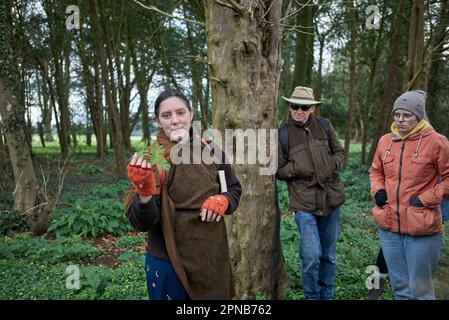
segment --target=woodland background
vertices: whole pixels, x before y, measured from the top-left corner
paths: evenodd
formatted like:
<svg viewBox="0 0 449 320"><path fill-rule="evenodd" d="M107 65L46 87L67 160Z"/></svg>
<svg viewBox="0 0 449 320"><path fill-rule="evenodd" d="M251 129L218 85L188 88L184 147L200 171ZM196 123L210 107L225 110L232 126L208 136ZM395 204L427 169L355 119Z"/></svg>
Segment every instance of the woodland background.
<svg viewBox="0 0 449 320"><path fill-rule="evenodd" d="M408 89L422 89L428 92L427 111L431 124L442 134L449 135L449 0L354 1L206 0L202 1L60 0L0 0L0 193L0 299L146 299L146 291L142 255L145 235L132 231L123 213L122 195L127 186L126 165L133 151L144 149L158 129L154 121L153 104L159 92L168 87L180 88L190 99L203 128L258 129L278 128L288 115L287 106L281 97L290 95L296 85L306 85L314 89L316 99L324 102L316 112L331 120L346 150L345 168L341 173L349 199L342 209L342 229L338 245L336 299L366 299L366 267L374 263L379 246L375 225L370 213L368 170L378 138L388 130L392 120L390 113L395 98ZM296 226L289 210L285 184L279 182L277 195L274 176L259 176L257 165L235 165L234 169L245 189L238 212L227 220L238 299L303 299L300 281ZM437 284L438 298L447 298L449 290L449 248L445 242ZM66 279L74 273L66 268L72 264L81 269L80 289L67 289ZM388 291L382 298L392 299ZM280 210L275 205L278 194Z"/></svg>

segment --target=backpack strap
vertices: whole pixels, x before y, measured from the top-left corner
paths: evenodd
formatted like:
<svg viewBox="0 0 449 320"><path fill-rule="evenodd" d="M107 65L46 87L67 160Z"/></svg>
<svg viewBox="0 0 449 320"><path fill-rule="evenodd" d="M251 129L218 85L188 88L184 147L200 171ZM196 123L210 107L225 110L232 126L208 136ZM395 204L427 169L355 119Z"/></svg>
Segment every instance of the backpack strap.
<svg viewBox="0 0 449 320"><path fill-rule="evenodd" d="M288 130L287 123L286 123L280 127L278 132L278 136L279 142L281 146L283 154L285 159L288 160L289 152L289 147ZM320 125L324 131L327 139L329 142L331 135L331 130L329 122L324 118L320 116L314 116L318 121Z"/></svg>
<svg viewBox="0 0 449 320"><path fill-rule="evenodd" d="M281 146L284 158L287 160L288 160L289 151L288 138L288 129L287 124L283 124L285 125L281 126L278 132L278 136L279 142Z"/></svg>
<svg viewBox="0 0 449 320"><path fill-rule="evenodd" d="M330 126L329 122L324 118L320 116L314 116L318 121L325 132L328 141L329 140L330 140L331 133Z"/></svg>

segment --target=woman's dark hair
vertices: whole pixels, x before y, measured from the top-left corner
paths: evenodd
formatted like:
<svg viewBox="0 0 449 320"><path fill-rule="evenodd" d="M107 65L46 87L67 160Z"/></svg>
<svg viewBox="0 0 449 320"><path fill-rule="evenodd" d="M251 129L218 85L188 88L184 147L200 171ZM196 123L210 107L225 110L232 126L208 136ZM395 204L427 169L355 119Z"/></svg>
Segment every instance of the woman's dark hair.
<svg viewBox="0 0 449 320"><path fill-rule="evenodd" d="M155 107L154 107L156 118L158 117L160 104L165 100L172 97L177 97L182 100L189 111L191 111L191 107L187 98L186 97L180 90L176 89L168 89L160 93L155 102Z"/></svg>

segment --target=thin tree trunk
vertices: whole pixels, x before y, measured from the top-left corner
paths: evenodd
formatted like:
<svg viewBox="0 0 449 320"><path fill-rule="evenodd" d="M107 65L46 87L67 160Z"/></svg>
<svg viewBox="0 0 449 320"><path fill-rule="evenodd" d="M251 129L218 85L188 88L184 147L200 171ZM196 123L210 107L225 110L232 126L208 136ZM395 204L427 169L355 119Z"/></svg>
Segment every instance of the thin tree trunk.
<svg viewBox="0 0 449 320"><path fill-rule="evenodd" d="M106 133L104 121L103 108L100 74L99 61L97 54L94 54L94 72L95 94L95 105L94 112L92 112L92 119L97 119L95 120L97 127L96 135L97 151L97 157L101 160L103 160L105 155L106 141Z"/></svg>
<svg viewBox="0 0 449 320"><path fill-rule="evenodd" d="M408 60L407 64L408 68L403 90L405 91L417 89L422 89L422 83L424 44L424 20L425 0L413 0L409 32L408 55Z"/></svg>
<svg viewBox="0 0 449 320"><path fill-rule="evenodd" d="M85 127L86 133L86 145L91 146L92 144L92 131L91 120L90 113L91 115L90 109L87 105L85 109L86 113L86 125L85 123L86 129Z"/></svg>
<svg viewBox="0 0 449 320"><path fill-rule="evenodd" d="M345 136L345 154L343 162L343 169L347 166L349 155L349 151L352 134L353 120L357 102L356 97L357 93L356 92L356 46L357 32L356 28L354 0L347 0L346 3L347 16L350 32L350 55L351 59L350 64L350 70L349 93L349 105Z"/></svg>
<svg viewBox="0 0 449 320"><path fill-rule="evenodd" d="M311 5L314 1L303 1L299 6L303 8L297 15L296 27L299 29L296 33L296 40L295 67L293 75L293 88L297 86L306 86L310 87L312 82L311 75L311 71L313 64L313 36L314 32L313 23L313 8Z"/></svg>
<svg viewBox="0 0 449 320"><path fill-rule="evenodd" d="M266 1L254 1L241 2L234 10L223 6L214 1L204 1L206 21L206 35L208 50L209 76L211 81L213 125L223 133L225 128L256 129L267 130L275 128L276 98L281 68L281 58L280 49L281 29L279 22L281 16L282 0ZM235 172L245 189L241 199L238 211L228 218L227 223L232 263L235 279L235 294L237 299L255 299L257 292L265 292L269 298L282 297L286 284L286 275L277 225L280 216L273 214L276 210L275 199L276 194L274 175L260 175L259 165L234 165ZM273 147L267 133L266 145ZM264 157L268 150L273 148L268 147L263 150ZM228 151L228 157L235 156Z"/></svg>
<svg viewBox="0 0 449 320"><path fill-rule="evenodd" d="M427 92L426 111L431 121L438 116L438 108L434 108L437 106L437 93L442 89L444 81L443 76L441 73L441 69L444 65L445 61L443 59L442 55L444 51L444 45L445 39L449 39L448 33L446 31L449 25L449 1L443 1L441 4L439 18L435 30L435 35L432 41L431 47L433 55L429 61L431 61L429 70Z"/></svg>
<svg viewBox="0 0 449 320"><path fill-rule="evenodd" d="M61 159L67 159L69 152L69 113L66 89L67 90L65 83L62 61L63 61L61 45L65 45L59 42L60 39L56 39L56 33L57 35L52 17L57 14L58 5L49 1L44 1L44 6L48 19L48 25L50 33L50 41L51 53L54 65L54 73L56 88L56 95L60 112L60 137Z"/></svg>
<svg viewBox="0 0 449 320"><path fill-rule="evenodd" d="M386 7L386 3L384 2L381 15L380 28L378 32L376 33L377 37L375 44L374 54L371 58L371 64L369 69L369 73L368 84L363 103L363 109L361 112L361 124L362 138L361 161L362 165L367 163L367 154L368 134L370 126L370 117L372 112L373 104L374 88L374 84L377 74L378 63L381 53L382 45L382 39L384 28L384 20Z"/></svg>
<svg viewBox="0 0 449 320"><path fill-rule="evenodd" d="M114 85L110 83L109 78L105 52L103 45L104 44L103 35L104 29L100 27L98 21L97 0L92 0L89 4L90 11L93 27L95 31L95 44L101 68L101 72L108 109L109 121L111 129L110 128L111 143L113 143L116 160L116 165L117 175L122 178L126 178L126 171L125 154L122 133L120 123L120 115L113 97L113 93L111 89Z"/></svg>
<svg viewBox="0 0 449 320"><path fill-rule="evenodd" d="M7 163L7 152L6 147L4 141L4 134L3 134L1 122L0 123L0 174L2 178L1 180L2 182L0 185L0 189L3 193L3 188L6 187L7 180L9 179L9 173Z"/></svg>
<svg viewBox="0 0 449 320"><path fill-rule="evenodd" d="M386 78L384 82L385 86L384 89L384 93L380 102L379 115L376 132L369 154L368 163L371 163L374 157L375 150L377 149L377 144L382 135L384 135L386 130L386 123L392 102L398 69L398 65L400 60L401 32L403 32L402 27L402 12L404 4L404 0L399 0L399 1L395 15L395 20L393 30L393 34L390 43L390 54L387 61L389 61Z"/></svg>

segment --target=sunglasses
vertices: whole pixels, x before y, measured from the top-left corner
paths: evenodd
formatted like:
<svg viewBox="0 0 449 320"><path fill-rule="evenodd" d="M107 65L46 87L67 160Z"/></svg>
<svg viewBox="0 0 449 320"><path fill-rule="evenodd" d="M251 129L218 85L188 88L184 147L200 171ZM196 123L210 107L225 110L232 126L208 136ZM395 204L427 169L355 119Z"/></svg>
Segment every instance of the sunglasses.
<svg viewBox="0 0 449 320"><path fill-rule="evenodd" d="M289 105L291 109L296 111L296 110L300 109L305 112L309 111L310 108L314 106L312 105L298 105L292 104L290 103Z"/></svg>

